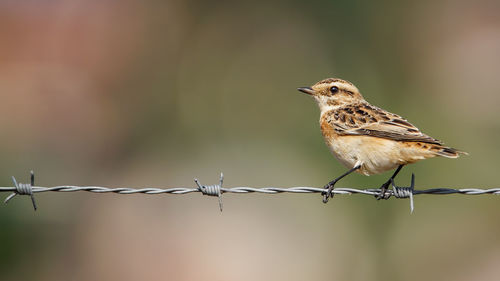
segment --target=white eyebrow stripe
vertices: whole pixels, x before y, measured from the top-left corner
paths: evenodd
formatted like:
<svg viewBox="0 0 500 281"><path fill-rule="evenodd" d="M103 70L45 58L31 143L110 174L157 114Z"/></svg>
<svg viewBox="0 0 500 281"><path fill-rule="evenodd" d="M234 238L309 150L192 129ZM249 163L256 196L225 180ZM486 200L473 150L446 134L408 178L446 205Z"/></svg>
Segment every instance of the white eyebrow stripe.
<svg viewBox="0 0 500 281"><path fill-rule="evenodd" d="M348 91L356 93L360 91L354 86L354 85L337 81L338 82L333 82L329 84L329 87L336 86L342 89L344 89Z"/></svg>

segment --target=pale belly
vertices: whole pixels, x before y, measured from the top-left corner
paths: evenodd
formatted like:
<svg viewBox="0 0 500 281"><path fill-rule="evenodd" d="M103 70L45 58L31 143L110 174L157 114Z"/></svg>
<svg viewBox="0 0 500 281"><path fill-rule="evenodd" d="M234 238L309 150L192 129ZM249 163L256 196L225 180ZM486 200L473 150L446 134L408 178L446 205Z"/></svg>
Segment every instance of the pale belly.
<svg viewBox="0 0 500 281"><path fill-rule="evenodd" d="M427 158L436 156L429 151L423 151L420 149L411 147L401 142L379 138L366 136L338 136L325 141L335 157L345 166L350 169L358 165L362 166L357 172L366 175L378 174L395 168L402 164L409 164Z"/></svg>

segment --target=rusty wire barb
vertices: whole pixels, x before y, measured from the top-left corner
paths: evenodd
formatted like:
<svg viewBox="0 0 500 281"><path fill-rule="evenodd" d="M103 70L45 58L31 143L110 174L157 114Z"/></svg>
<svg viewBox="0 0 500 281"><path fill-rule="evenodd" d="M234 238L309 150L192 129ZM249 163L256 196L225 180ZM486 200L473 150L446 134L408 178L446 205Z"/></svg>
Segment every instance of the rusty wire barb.
<svg viewBox="0 0 500 281"><path fill-rule="evenodd" d="M260 188L248 187L241 187L223 188L223 174L221 173L219 184L213 185L202 185L195 178L196 188L186 187L164 188L134 188L122 187L114 188L95 186L72 186L68 185L49 187L44 187L34 186L34 174L31 170L31 184L18 183L13 176L14 187L0 187L0 192L14 192L6 198L5 203L17 195L30 195L34 209L37 209L34 196L34 193L45 192L70 192L83 191L97 193L138 194L138 193L155 195L158 194L184 194L198 192L210 196L217 196L219 200L219 207L222 212L222 193L235 193L239 194L256 193L272 194L287 193L318 193L323 194L327 191L323 188L313 187L290 187L286 188L276 187L264 187ZM414 195L426 194L435 195L439 195L460 194L465 195L500 194L500 188L483 189L473 188L458 189L448 188L434 188L422 190L415 190L415 177L412 173L411 183L409 187L399 187L392 181L392 189L387 189L384 197L389 198L393 196L397 198L410 198L410 211L413 212L414 206L413 199ZM365 189L343 188L340 187L332 190L333 194L360 194L374 196L380 195L381 190L370 188Z"/></svg>

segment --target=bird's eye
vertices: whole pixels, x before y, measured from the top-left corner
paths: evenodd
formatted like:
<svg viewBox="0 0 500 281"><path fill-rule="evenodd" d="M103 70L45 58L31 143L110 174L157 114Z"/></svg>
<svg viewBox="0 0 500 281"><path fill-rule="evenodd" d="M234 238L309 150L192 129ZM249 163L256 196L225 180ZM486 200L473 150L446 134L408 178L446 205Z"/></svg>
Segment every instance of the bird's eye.
<svg viewBox="0 0 500 281"><path fill-rule="evenodd" d="M339 87L333 86L330 88L330 92L333 94L334 94L338 93L339 89L337 88Z"/></svg>

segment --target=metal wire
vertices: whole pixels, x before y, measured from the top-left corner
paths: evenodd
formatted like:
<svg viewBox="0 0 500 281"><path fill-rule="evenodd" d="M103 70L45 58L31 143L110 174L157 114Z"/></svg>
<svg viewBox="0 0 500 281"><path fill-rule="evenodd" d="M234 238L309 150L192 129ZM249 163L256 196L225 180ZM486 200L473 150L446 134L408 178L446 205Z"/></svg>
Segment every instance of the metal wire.
<svg viewBox="0 0 500 281"><path fill-rule="evenodd" d="M48 187L34 186L30 184L16 184L14 177L15 187L0 187L0 192L14 192L5 201L6 204L10 199L16 195L29 195L32 197L33 205L36 211L33 194L43 192L72 192L83 191L97 193L138 194L149 194L153 195L160 194L185 194L199 192L205 195L219 197L219 205L222 212L222 202L221 197L223 193L235 193L239 194L256 193L272 194L287 193L324 193L326 189L315 187L264 187L260 188L241 186L242 187L222 188L223 178L222 172L219 184L210 186L202 185L196 180L195 181L199 188L184 187L166 188L155 188L151 187L143 188L139 188L119 187L115 188L96 186L75 186L67 185ZM414 175L412 175L411 187L397 187L392 181L393 189L385 191L385 199L393 196L397 198L410 198L410 210L413 211L413 196L422 194L439 195L461 194L464 195L500 194L500 188L483 189L475 188L453 189L455 188L434 188L422 190L414 190ZM360 194L373 196L380 195L381 190L372 188L362 189L336 187L332 192L334 194Z"/></svg>
<svg viewBox="0 0 500 281"><path fill-rule="evenodd" d="M47 187L32 186L32 193L49 192L71 192L84 191L96 193L138 194L136 193L151 194L184 194L196 192L202 192L197 188L182 187L168 188L138 188L121 187L115 188L95 186L78 186L65 185L61 186ZM221 188L221 193L263 193L267 194L288 193L321 193L325 192L325 188L309 187L290 187L286 188L278 187L266 187L258 188L241 186L243 187ZM473 188L458 189L446 188L434 188L423 190L414 190L413 195L427 194L436 195L462 194L467 195L496 194L500 194L500 188L483 189ZM331 192L335 194L361 194L374 196L380 194L381 189L361 189L337 187ZM0 192L17 192L16 187L0 187ZM385 191L390 195L395 195L392 189Z"/></svg>

